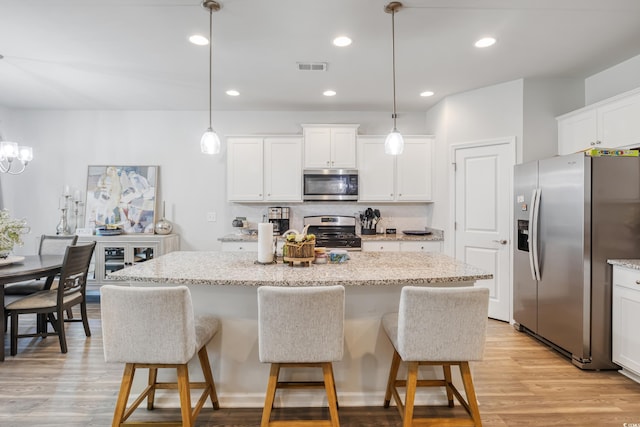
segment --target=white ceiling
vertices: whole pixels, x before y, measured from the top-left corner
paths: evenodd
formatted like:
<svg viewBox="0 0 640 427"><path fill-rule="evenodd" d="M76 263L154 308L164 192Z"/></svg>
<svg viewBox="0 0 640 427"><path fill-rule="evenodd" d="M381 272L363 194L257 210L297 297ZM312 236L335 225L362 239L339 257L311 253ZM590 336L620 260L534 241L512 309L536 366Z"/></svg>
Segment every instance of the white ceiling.
<svg viewBox="0 0 640 427"><path fill-rule="evenodd" d="M208 109L208 48L190 44L187 39L192 33L208 34L208 14L197 0L0 0L0 97L0 106L15 108L70 109L200 110ZM640 53L640 0L406 0L396 19L397 111L425 111L444 96L519 78L542 77L586 77ZM213 110L336 110L386 111L391 109L391 16L382 10L388 0L220 0L223 9L214 14ZM327 72L299 72L295 63L302 61L328 62ZM479 50L472 43L483 35L493 35L499 40L495 47ZM338 48L330 44L334 36L348 34L354 41L350 47ZM421 98L419 92L429 89L437 93L433 98ZM233 99L223 93L232 87L242 93ZM335 89L337 96L330 98L320 95L327 89Z"/></svg>

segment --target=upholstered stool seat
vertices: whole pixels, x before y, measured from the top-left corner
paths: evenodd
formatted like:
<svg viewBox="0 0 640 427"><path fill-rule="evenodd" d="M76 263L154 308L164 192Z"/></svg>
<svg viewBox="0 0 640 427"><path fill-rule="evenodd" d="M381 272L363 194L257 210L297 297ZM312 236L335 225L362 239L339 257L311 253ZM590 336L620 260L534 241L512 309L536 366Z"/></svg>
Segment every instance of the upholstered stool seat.
<svg viewBox="0 0 640 427"><path fill-rule="evenodd" d="M219 409L217 396L206 347L219 329L219 319L210 315L194 315L189 289L185 286L169 287L133 287L106 285L101 288L101 308L105 361L126 363L114 414L113 426L136 424L125 422L138 406L147 398L147 409L153 409L156 389L179 389L182 421L173 423L162 422L157 424L191 427L195 424L195 419L209 397L214 409ZM136 368L149 368L148 385L128 409L127 404ZM189 382L188 362L198 354L205 382ZM177 370L177 383L157 382L158 368L172 368ZM191 387L204 389L195 407L191 407Z"/></svg>
<svg viewBox="0 0 640 427"><path fill-rule="evenodd" d="M344 286L295 287L291 288L265 286L258 289L259 331L259 360L264 363L271 363L270 374L261 423L261 427L288 424L339 427L337 398L332 366L332 362L341 360L343 356L344 326ZM330 416L330 420L284 421L270 421L276 390L285 388L324 388L327 396ZM307 367L317 367L323 369L323 381L285 382L277 380L282 367L286 368Z"/></svg>
<svg viewBox="0 0 640 427"><path fill-rule="evenodd" d="M489 290L485 288L464 287L452 288L417 287L407 286L402 289L399 308L399 312L384 315L382 319L383 327L394 348L394 352L385 397L384 407L388 407L393 396L403 421L403 427L409 427L415 425L454 425L481 426L481 420L469 365L469 361L482 360L486 335ZM457 399L469 414L469 418L443 418L417 419L413 418L416 387L445 387L449 407L454 407L453 396ZM444 379L422 380L417 379L419 365L442 365ZM466 395L466 400L452 383L451 366L459 366ZM397 379L397 373L401 362L406 362L408 370L406 381ZM402 403L397 387L406 387L405 403Z"/></svg>

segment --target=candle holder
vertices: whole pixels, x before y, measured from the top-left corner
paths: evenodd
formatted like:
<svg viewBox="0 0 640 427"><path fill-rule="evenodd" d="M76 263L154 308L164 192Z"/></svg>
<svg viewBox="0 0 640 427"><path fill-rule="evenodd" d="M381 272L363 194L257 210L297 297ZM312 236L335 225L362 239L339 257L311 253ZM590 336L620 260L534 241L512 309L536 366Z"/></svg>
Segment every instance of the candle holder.
<svg viewBox="0 0 640 427"><path fill-rule="evenodd" d="M75 229L73 230L78 230L79 227L80 229L80 206L83 204L81 199L76 199L74 201L73 199L74 207L75 225Z"/></svg>
<svg viewBox="0 0 640 427"><path fill-rule="evenodd" d="M56 228L56 235L69 235L70 231L68 225L67 213L69 200L71 196L68 194L64 194L64 205L60 208L61 212L61 217L59 222Z"/></svg>

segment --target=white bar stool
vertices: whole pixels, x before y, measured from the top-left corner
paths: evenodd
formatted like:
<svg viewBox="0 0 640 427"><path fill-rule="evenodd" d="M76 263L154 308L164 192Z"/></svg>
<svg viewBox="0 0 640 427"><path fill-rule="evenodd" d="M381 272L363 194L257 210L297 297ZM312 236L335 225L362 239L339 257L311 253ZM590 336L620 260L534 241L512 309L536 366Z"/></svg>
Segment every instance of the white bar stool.
<svg viewBox="0 0 640 427"><path fill-rule="evenodd" d="M485 342L488 311L489 292L488 288L470 287L447 288L406 286L402 289L398 313L385 314L382 319L383 327L394 347L394 352L385 397L384 407L388 408L392 394L403 421L403 427L410 427L414 425L481 426L481 419L468 361L482 360ZM413 418L416 387L445 387L449 408L454 406L453 395L467 411L469 418ZM444 379L417 380L419 365L439 365L443 367ZM451 366L459 367L466 394L466 400L452 383ZM396 379L400 362L407 362L408 371L406 381ZM397 387L406 387L406 397L403 405Z"/></svg>
<svg viewBox="0 0 640 427"><path fill-rule="evenodd" d="M177 389L179 393L182 422L159 422L155 424L191 427L195 425L195 419L209 397L214 409L219 408L214 381L209 362L206 346L220 328L218 319L210 315L194 316L192 302L189 290L186 286L166 287L133 287L106 285L101 287L101 310L105 361L126 363L114 413L112 426L153 424L145 422L125 422L146 397L148 410L153 409L156 389ZM127 404L136 368L149 368L148 385L128 409ZM189 382L188 363L197 353L204 376L205 382ZM157 382L157 371L160 367L177 369L177 383ZM191 388L204 389L195 407L191 407Z"/></svg>
<svg viewBox="0 0 640 427"><path fill-rule="evenodd" d="M271 367L261 423L261 427L289 425L301 425L338 427L339 423L337 398L332 366L332 362L341 360L343 356L344 324L344 299L345 291L343 286L293 287L262 286L258 290L259 346L259 360L264 363L271 363ZM291 389L324 388L327 396L330 416L330 420L284 421L270 421L276 390L286 388ZM318 367L323 369L323 381L313 382L278 381L281 367L288 368L299 368Z"/></svg>

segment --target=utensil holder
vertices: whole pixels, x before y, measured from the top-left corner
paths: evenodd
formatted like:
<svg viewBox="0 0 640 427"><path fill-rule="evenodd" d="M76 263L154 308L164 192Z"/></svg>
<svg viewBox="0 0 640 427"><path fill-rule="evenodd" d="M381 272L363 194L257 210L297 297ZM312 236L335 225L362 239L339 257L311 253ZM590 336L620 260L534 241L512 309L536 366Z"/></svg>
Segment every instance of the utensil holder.
<svg viewBox="0 0 640 427"><path fill-rule="evenodd" d="M375 235L376 233L376 229L374 228L362 228L361 230L361 234L364 235Z"/></svg>

